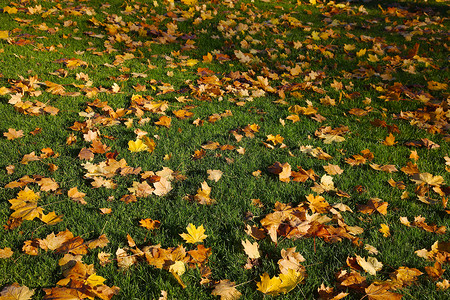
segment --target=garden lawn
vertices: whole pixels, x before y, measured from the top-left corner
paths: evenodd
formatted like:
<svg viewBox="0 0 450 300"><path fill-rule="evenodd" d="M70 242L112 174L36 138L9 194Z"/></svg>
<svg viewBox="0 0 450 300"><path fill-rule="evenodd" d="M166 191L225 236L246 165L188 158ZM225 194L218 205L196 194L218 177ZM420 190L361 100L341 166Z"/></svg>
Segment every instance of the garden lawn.
<svg viewBox="0 0 450 300"><path fill-rule="evenodd" d="M239 1L92 1L2 1L0 9L0 262L0 299L219 299L318 299L364 299L450 299L448 265L450 258L448 195L450 191L448 60L449 26L447 1L277 1L271 0Z"/></svg>

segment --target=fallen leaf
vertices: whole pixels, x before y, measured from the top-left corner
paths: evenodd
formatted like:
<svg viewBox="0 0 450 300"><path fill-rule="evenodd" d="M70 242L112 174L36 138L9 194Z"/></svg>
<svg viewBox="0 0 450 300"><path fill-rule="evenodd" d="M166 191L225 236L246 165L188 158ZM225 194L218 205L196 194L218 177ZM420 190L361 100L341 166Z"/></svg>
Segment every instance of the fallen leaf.
<svg viewBox="0 0 450 300"><path fill-rule="evenodd" d="M187 234L185 233L180 234L181 237L188 243L193 243L193 244L197 243L201 243L208 236L204 234L205 230L202 224L198 227L197 227L191 223L186 228L188 232Z"/></svg>
<svg viewBox="0 0 450 300"><path fill-rule="evenodd" d="M214 296L220 296L220 300L235 300L240 298L241 297L241 293L235 288L235 283L226 279L224 280L220 280L219 283L214 286L214 290L210 293Z"/></svg>
<svg viewBox="0 0 450 300"><path fill-rule="evenodd" d="M207 170L208 178L208 180L214 180L216 183L222 177L223 173L221 170Z"/></svg>

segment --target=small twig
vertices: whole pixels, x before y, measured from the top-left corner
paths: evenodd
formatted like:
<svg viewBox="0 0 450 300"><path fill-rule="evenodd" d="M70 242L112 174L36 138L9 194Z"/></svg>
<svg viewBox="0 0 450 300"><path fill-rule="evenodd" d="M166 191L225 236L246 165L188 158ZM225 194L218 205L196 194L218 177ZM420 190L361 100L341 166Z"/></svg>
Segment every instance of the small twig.
<svg viewBox="0 0 450 300"><path fill-rule="evenodd" d="M105 223L100 233L100 235L102 235L105 228L109 221L109 218Z"/></svg>
<svg viewBox="0 0 450 300"><path fill-rule="evenodd" d="M66 199L58 201L45 204L40 206L42 208L50 205L55 204L62 202L68 201L68 199Z"/></svg>
<svg viewBox="0 0 450 300"><path fill-rule="evenodd" d="M244 285L251 282L255 280L256 279L254 279L247 281L236 285L233 287L237 287L243 285Z"/></svg>
<svg viewBox="0 0 450 300"><path fill-rule="evenodd" d="M17 259L13 261L14 264L26 253L22 253Z"/></svg>

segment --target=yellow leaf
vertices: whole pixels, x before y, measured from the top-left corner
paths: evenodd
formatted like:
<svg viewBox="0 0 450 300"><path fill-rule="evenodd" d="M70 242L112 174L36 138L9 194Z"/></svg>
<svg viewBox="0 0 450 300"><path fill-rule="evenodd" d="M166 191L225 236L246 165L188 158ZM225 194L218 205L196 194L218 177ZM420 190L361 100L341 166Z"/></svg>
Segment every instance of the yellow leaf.
<svg viewBox="0 0 450 300"><path fill-rule="evenodd" d="M356 46L355 48L355 45L351 44L344 44L344 50L349 51L355 50Z"/></svg>
<svg viewBox="0 0 450 300"><path fill-rule="evenodd" d="M179 235L188 243L194 243L201 242L208 236L204 234L205 230L203 226L204 225L200 225L197 229L197 227L191 223L186 228L189 234L183 233Z"/></svg>
<svg viewBox="0 0 450 300"><path fill-rule="evenodd" d="M222 177L223 173L221 170L207 170L208 178L208 180L214 180L216 183Z"/></svg>
<svg viewBox="0 0 450 300"><path fill-rule="evenodd" d="M14 211L15 212L11 214L11 218L21 218L24 220L32 220L37 217L43 215L43 210L41 207L37 207L37 203L28 203Z"/></svg>
<svg viewBox="0 0 450 300"><path fill-rule="evenodd" d="M197 4L197 0L181 0L181 2L187 5L193 6L193 5Z"/></svg>
<svg viewBox="0 0 450 300"><path fill-rule="evenodd" d="M284 138L280 135L278 134L275 136L274 137L271 133L270 135L267 135L267 141L271 142L275 145L283 143Z"/></svg>
<svg viewBox="0 0 450 300"><path fill-rule="evenodd" d="M175 264L170 265L169 270L171 273L175 273L180 276L185 273L186 269L185 267L185 263L182 261L178 260L173 263Z"/></svg>
<svg viewBox="0 0 450 300"><path fill-rule="evenodd" d="M55 215L57 214L53 211L49 213L50 214L40 216L40 219L44 222L49 225L53 225L58 223L62 221L61 216Z"/></svg>
<svg viewBox="0 0 450 300"><path fill-rule="evenodd" d="M380 227L379 232L383 233L384 238L385 237L389 237L391 235L390 233L390 229L388 225L384 224L380 224L381 228Z"/></svg>
<svg viewBox="0 0 450 300"><path fill-rule="evenodd" d="M128 148L130 152L139 152L148 150L148 146L140 139L135 140L137 141L131 141L131 139L128 143L129 148Z"/></svg>
<svg viewBox="0 0 450 300"><path fill-rule="evenodd" d="M4 13L12 14L16 14L18 12L17 8L13 7L11 7L7 6L3 8Z"/></svg>
<svg viewBox="0 0 450 300"><path fill-rule="evenodd" d="M280 291L281 280L280 278L276 276L272 278L267 274L269 273L265 273L260 277L262 281L257 283L257 290L258 290L265 294L273 296L280 294L281 290Z"/></svg>
<svg viewBox="0 0 450 300"><path fill-rule="evenodd" d="M97 275L94 273L87 278L85 283L90 286L93 287L100 285L104 284L103 283L106 279L102 277Z"/></svg>
<svg viewBox="0 0 450 300"><path fill-rule="evenodd" d="M186 66L190 66L191 67L197 64L198 62L198 60L194 59L190 59L186 61Z"/></svg>
<svg viewBox="0 0 450 300"><path fill-rule="evenodd" d="M152 152L153 152L156 146L156 144L154 140L147 137L148 136L143 136L143 142L147 147L147 151L151 153Z"/></svg>
<svg viewBox="0 0 450 300"><path fill-rule="evenodd" d="M313 31L311 35L312 39L317 41L320 40L320 37L318 32L314 31Z"/></svg>
<svg viewBox="0 0 450 300"><path fill-rule="evenodd" d="M7 39L9 36L9 32L6 30L0 30L0 39Z"/></svg>
<svg viewBox="0 0 450 300"><path fill-rule="evenodd" d="M309 207L313 213L316 212L320 213L324 213L328 211L329 207L329 203L321 196L320 195L316 196L312 195L314 194L310 194L307 196L306 197L309 203Z"/></svg>
<svg viewBox="0 0 450 300"><path fill-rule="evenodd" d="M286 293L290 291L296 287L298 283L300 283L304 278L303 274L300 272L296 271L293 269L289 269L287 273L283 273L279 276L281 280L280 290L284 293Z"/></svg>
<svg viewBox="0 0 450 300"><path fill-rule="evenodd" d="M364 49L359 50L356 54L358 57L364 56L366 53L367 49L364 48Z"/></svg>

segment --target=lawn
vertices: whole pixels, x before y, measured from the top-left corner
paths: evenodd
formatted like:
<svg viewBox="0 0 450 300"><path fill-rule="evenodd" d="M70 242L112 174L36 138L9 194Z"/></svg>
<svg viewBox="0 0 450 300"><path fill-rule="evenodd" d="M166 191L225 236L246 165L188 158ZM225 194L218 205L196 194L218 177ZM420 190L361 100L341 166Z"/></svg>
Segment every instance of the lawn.
<svg viewBox="0 0 450 300"><path fill-rule="evenodd" d="M94 1L2 1L0 8L0 272L0 299L343 299L450 299L449 271L450 253L448 196L450 192L449 122L449 28L448 1L284 1L266 0Z"/></svg>

